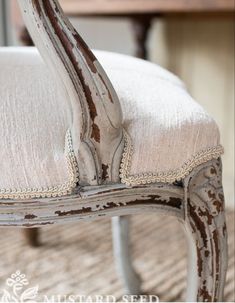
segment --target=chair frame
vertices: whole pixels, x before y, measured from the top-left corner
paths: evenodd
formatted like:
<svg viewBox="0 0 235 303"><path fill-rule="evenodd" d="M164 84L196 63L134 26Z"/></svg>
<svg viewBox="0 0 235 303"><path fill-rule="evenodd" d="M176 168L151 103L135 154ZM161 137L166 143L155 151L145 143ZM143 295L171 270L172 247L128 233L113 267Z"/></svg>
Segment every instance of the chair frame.
<svg viewBox="0 0 235 303"><path fill-rule="evenodd" d="M165 184L161 183L140 185L130 187L120 182L119 170L124 144L121 109L118 98L107 76L97 60L65 16L57 0L18 0L26 25L38 49L46 62L68 92L74 113L74 122L72 133L74 148L79 166L80 181L73 194L63 197L30 199L26 200L0 200L0 226L12 226L28 228L40 227L45 225L87 220L94 220L106 217L113 217L113 228L114 252L119 272L124 281L127 294L141 294L140 280L133 268L131 261L128 236L129 230L128 215L138 214L145 212L154 212L175 217L180 221L185 228L189 245L189 260L187 301L222 301L227 265L227 239L222 182L222 168L221 159L214 159L196 168L179 184Z"/></svg>

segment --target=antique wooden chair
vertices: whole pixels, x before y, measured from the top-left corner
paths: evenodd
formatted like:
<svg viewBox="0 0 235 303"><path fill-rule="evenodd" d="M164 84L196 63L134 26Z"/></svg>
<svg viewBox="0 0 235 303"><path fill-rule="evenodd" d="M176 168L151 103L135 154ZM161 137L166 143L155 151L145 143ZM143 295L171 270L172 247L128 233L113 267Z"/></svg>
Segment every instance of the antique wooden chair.
<svg viewBox="0 0 235 303"><path fill-rule="evenodd" d="M178 218L185 228L189 241L189 270L187 300L200 301L222 301L227 261L227 246L220 159L223 149L219 143L219 131L213 119L188 95L182 82L175 76L153 64L126 56L103 52L92 52L66 18L56 0L19 0L27 27L42 58L35 48L1 48L0 53L0 126L1 143L0 150L1 164L0 187L0 225L30 228L53 224L113 217L114 250L119 270L124 281L127 293L140 294L140 281L131 264L128 242L128 215L153 211Z"/></svg>

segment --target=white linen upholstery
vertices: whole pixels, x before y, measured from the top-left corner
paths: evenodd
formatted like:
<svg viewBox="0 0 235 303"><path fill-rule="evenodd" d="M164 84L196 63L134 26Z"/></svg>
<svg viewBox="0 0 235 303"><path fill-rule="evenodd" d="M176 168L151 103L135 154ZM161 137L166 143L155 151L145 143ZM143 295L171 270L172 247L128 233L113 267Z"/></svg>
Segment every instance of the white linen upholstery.
<svg viewBox="0 0 235 303"><path fill-rule="evenodd" d="M0 136L1 140L0 149L0 196L7 197L18 197L21 191L26 192L29 196L33 195L46 196L62 194L66 194L71 185L66 183L73 180L69 174L68 165L64 151L66 131L71 127L71 110L67 101L68 97L65 91L58 85L53 77L44 64L37 51L33 48L2 48L0 51Z"/></svg>
<svg viewBox="0 0 235 303"><path fill-rule="evenodd" d="M1 140L0 149L0 198L13 198L51 196L63 195L70 192L77 182L78 172L71 149L69 155L66 150L69 146L69 130L72 124L72 115L68 95L58 84L49 71L35 48L1 48L0 53L0 136ZM94 52L109 76L120 99L124 117L123 124L132 141L133 149L133 156L129 154L130 142L127 142L127 151L124 155L122 169L122 182L129 184L136 184L150 182L173 182L188 173L193 167L214 157L218 157L222 152L219 142L219 132L215 122L187 93L182 83L178 78L161 68L153 64L126 56L103 52Z"/></svg>
<svg viewBox="0 0 235 303"><path fill-rule="evenodd" d="M180 180L186 176L194 167L213 158L217 158L223 153L223 149L220 145L220 136L218 128L215 122L205 111L200 105L193 100L187 92L183 83L174 75L154 64L141 60L122 55L101 52L96 54L107 73L116 90L120 100L123 112L124 127L128 133L132 142L133 148L133 155L125 157L123 160L122 179L123 183L132 185L149 183L154 182L167 182L172 183L176 180Z"/></svg>

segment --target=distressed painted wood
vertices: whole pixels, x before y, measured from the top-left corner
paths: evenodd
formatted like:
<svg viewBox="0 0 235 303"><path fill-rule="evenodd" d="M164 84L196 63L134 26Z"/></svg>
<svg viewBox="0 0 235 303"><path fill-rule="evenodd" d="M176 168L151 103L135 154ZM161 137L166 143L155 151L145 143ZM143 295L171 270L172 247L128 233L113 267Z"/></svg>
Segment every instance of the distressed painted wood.
<svg viewBox="0 0 235 303"><path fill-rule="evenodd" d="M183 200L183 188L171 185L158 184L149 186L142 186L129 188L121 184L114 185L93 186L83 187L79 187L73 195L58 198L42 199L32 199L27 201L5 200L1 200L0 205L0 226L7 226L37 227L51 224L71 222L79 220L91 220L105 217L109 217L139 213L156 211L165 213L176 217L182 219L184 215L182 200Z"/></svg>
<svg viewBox="0 0 235 303"><path fill-rule="evenodd" d="M224 212L224 204L221 177L221 159L211 161L198 167L184 180L184 188L176 185L154 184L130 188L120 184L99 186L79 187L74 195L53 199L44 199L23 201L5 200L0 201L0 226L12 226L31 227L85 220L94 220L109 217L138 214L145 212L155 212L176 217L186 228L190 244L189 251L191 255L188 283L188 296L187 301L194 301L213 302L222 301L227 262L227 253L226 228ZM119 242L116 249L123 249L126 262L130 260L128 256L130 252L120 245L127 243L127 239L120 237L120 232L126 227L116 226L117 237ZM125 261L119 260L119 269L126 284L126 289L133 289L139 284L137 279L131 286L126 279L131 276L123 270ZM119 220L116 224L122 224Z"/></svg>
<svg viewBox="0 0 235 303"><path fill-rule="evenodd" d="M192 260L194 271L189 279L191 281L188 294L190 300L208 302L212 302L223 301L223 294L227 265L227 238L225 218L224 198L222 184L222 169L221 160L215 160L209 162L205 165L199 167L195 169L194 173L185 180L186 188L185 199L185 221L187 229L190 234L192 247L191 248L192 256L197 257ZM195 294L197 299L195 300Z"/></svg>
<svg viewBox="0 0 235 303"><path fill-rule="evenodd" d="M26 23L34 41L48 64L68 93L69 97L68 106L72 105L74 115L73 136L80 172L80 183L72 195L57 198L22 200L0 200L0 226L10 226L34 228L40 226L85 220L93 220L108 217L124 216L146 212L154 212L176 217L185 226L190 245L189 250L191 257L188 284L188 299L194 301L222 301L227 261L227 252L226 229L224 210L224 202L221 177L221 159L211 161L195 169L182 183L173 185L163 184L150 184L141 186L131 187L121 184L118 177L120 160L123 148L123 132L121 122L121 110L119 101L112 87L103 70L92 53L64 16L56 0L19 0ZM128 245L128 222L126 218L114 220L115 253L117 257L117 262L128 292L139 292L139 280L132 267L130 260L130 251Z"/></svg>
<svg viewBox="0 0 235 303"><path fill-rule="evenodd" d="M116 182L120 179L118 169L120 162L124 141L121 124L122 122L122 112L118 98L105 72L91 51L63 13L57 0L18 0L24 19L25 23L35 44L39 50L45 61L66 90L69 96L68 105L72 105L73 111L73 125L72 134L75 152L79 164L80 184L94 185L111 182Z"/></svg>

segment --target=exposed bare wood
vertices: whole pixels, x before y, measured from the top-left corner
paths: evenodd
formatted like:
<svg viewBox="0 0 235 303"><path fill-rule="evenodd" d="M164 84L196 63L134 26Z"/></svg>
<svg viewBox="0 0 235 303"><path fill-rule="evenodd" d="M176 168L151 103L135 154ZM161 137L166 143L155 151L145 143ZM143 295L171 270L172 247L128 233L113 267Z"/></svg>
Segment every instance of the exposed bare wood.
<svg viewBox="0 0 235 303"><path fill-rule="evenodd" d="M64 223L82 220L93 220L105 217L111 217L135 214L146 212L154 212L176 217L183 223L187 230L191 245L190 250L192 257L192 270L189 278L188 293L193 301L222 301L227 261L226 226L224 212L224 201L221 177L221 160L212 160L196 168L183 182L177 185L157 184L151 184L133 187L128 187L119 182L119 167L123 146L122 114L118 98L102 68L92 53L64 15L56 0L18 0L33 40L51 69L56 75L68 94L68 106L72 105L73 113L73 139L80 172L80 185L75 190L73 195L57 198L22 200L0 200L0 226L17 226L30 228L44 225ZM121 232L127 229L127 220L118 218L116 229L117 245L121 250L126 259L121 261L122 273L129 290L134 291L134 287L138 292L138 281L129 261L129 250L123 245L128 242ZM190 1L175 1L179 5L188 4L195 5L194 9L199 10L204 4L204 9L210 9L211 1L194 0ZM155 4L165 3L166 7L171 2L160 0L146 0L146 2L141 1L142 7ZM224 1L213 1L215 8L219 9ZM126 260L130 270L123 271ZM135 8L139 8L140 0L135 0ZM134 1L125 1L126 8ZM131 284L130 277L134 279L135 283ZM112 0L113 5L118 1Z"/></svg>
<svg viewBox="0 0 235 303"><path fill-rule="evenodd" d="M35 44L41 53L44 59L66 90L69 97L68 106L72 105L73 111L73 127L72 132L74 147L79 164L80 184L88 184L93 185L119 181L119 176L118 169L124 144L121 124L122 122L122 113L118 98L110 82L103 69L93 54L65 16L56 0L21 0L19 3L28 29ZM103 171L104 166L106 170L105 179Z"/></svg>
<svg viewBox="0 0 235 303"><path fill-rule="evenodd" d="M16 226L33 227L46 225L48 224L63 223L80 220L91 220L101 218L105 216L117 216L129 214L140 213L144 211L158 211L183 219L183 207L182 203L183 195L183 188L174 186L158 184L149 186L144 186L128 188L124 185L116 185L98 186L84 187L79 189L74 195L57 198L22 201L11 200L0 200L0 226Z"/></svg>
<svg viewBox="0 0 235 303"><path fill-rule="evenodd" d="M15 226L32 227L50 224L71 222L81 220L93 220L109 216L120 216L154 211L177 217L188 229L192 245L190 252L193 256L193 264L190 274L188 288L189 300L198 301L222 301L227 261L227 248L223 193L221 179L221 160L213 160L197 168L184 181L185 188L177 186L162 184L154 184L132 188L128 188L123 185L93 186L80 188L74 195L55 199L44 199L24 201L12 201L4 200L0 201L0 226Z"/></svg>
<svg viewBox="0 0 235 303"><path fill-rule="evenodd" d="M195 253L196 257L195 262L197 265L197 278L190 287L189 295L196 292L197 298L191 298L195 301L212 302L223 301L223 293L227 267L227 238L225 218L224 207L224 198L222 186L222 168L220 160L214 160L203 166L196 169L192 175L186 179L186 194L185 209L186 223L193 237Z"/></svg>

